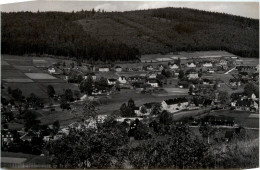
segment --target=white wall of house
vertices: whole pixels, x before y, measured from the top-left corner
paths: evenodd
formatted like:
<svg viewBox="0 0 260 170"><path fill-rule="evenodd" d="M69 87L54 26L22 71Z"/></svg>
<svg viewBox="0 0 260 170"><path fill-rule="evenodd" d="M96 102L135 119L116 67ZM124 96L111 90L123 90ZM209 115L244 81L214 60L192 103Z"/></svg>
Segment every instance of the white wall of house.
<svg viewBox="0 0 260 170"><path fill-rule="evenodd" d="M127 81L125 77L121 77L121 75L118 79L119 83L123 84L127 83Z"/></svg>
<svg viewBox="0 0 260 170"><path fill-rule="evenodd" d="M184 102L179 104L176 104L168 105L164 100L161 104L162 110L165 110L171 113L178 112L176 111L182 110L187 108L188 104L188 102Z"/></svg>
<svg viewBox="0 0 260 170"><path fill-rule="evenodd" d="M109 68L99 68L99 71L102 72L108 72L109 70Z"/></svg>

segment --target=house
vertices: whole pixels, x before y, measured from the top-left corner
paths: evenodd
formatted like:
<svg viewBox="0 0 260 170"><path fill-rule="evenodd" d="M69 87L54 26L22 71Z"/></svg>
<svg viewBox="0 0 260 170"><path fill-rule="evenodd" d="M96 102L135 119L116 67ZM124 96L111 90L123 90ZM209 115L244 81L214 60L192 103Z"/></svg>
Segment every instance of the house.
<svg viewBox="0 0 260 170"><path fill-rule="evenodd" d="M111 78L109 79L107 79L108 85L115 85L117 81L117 79Z"/></svg>
<svg viewBox="0 0 260 170"><path fill-rule="evenodd" d="M206 79L203 79L203 84L206 85L213 85L213 80L208 79L204 78Z"/></svg>
<svg viewBox="0 0 260 170"><path fill-rule="evenodd" d="M101 67L100 66L98 70L100 71L98 72L108 72L109 71L109 67L105 66Z"/></svg>
<svg viewBox="0 0 260 170"><path fill-rule="evenodd" d="M229 84L234 87L238 87L241 86L241 81L238 79L234 78L229 80Z"/></svg>
<svg viewBox="0 0 260 170"><path fill-rule="evenodd" d="M203 62L203 67L212 67L213 66L212 62L205 62L204 64Z"/></svg>
<svg viewBox="0 0 260 170"><path fill-rule="evenodd" d="M3 129L5 130L1 130L1 143L2 147L4 145L9 145L9 143L13 142L14 138L14 134L9 130L7 129Z"/></svg>
<svg viewBox="0 0 260 170"><path fill-rule="evenodd" d="M146 67L145 65L145 69L149 71L151 71L155 68L151 65L147 65Z"/></svg>
<svg viewBox="0 0 260 170"><path fill-rule="evenodd" d="M173 99L169 99L165 100L161 103L162 109L163 110L165 110L171 113L178 112L176 111L182 110L187 108L188 104L188 100L185 98L175 98Z"/></svg>
<svg viewBox="0 0 260 170"><path fill-rule="evenodd" d="M136 107L135 109L135 114L138 116L147 116L151 114L153 108L156 103L152 102L153 103L146 103L143 105L139 107Z"/></svg>
<svg viewBox="0 0 260 170"><path fill-rule="evenodd" d="M121 76L118 78L118 82L122 84L126 84L127 82L126 77L125 76Z"/></svg>
<svg viewBox="0 0 260 170"><path fill-rule="evenodd" d="M50 67L49 69L48 67L48 73L50 74L54 74L56 71L54 67Z"/></svg>
<svg viewBox="0 0 260 170"><path fill-rule="evenodd" d="M170 63L170 64L168 65L169 69L175 70L173 69L179 69L179 66L178 65L174 63L175 64Z"/></svg>
<svg viewBox="0 0 260 170"><path fill-rule="evenodd" d="M164 69L164 65L160 64L159 64L157 68L159 69L157 70L161 70L160 71Z"/></svg>
<svg viewBox="0 0 260 170"><path fill-rule="evenodd" d="M136 82L141 82L145 83L145 77L137 76L130 76L132 77L128 77L127 80L127 81L131 83Z"/></svg>
<svg viewBox="0 0 260 170"><path fill-rule="evenodd" d="M189 68L195 68L196 66L193 62L189 62L185 65Z"/></svg>
<svg viewBox="0 0 260 170"><path fill-rule="evenodd" d="M147 82L147 84L151 85L153 87L159 87L159 81L156 79L148 79Z"/></svg>
<svg viewBox="0 0 260 170"><path fill-rule="evenodd" d="M151 73L147 76L149 77L147 78L154 79L157 77L157 73Z"/></svg>
<svg viewBox="0 0 260 170"><path fill-rule="evenodd" d="M191 72L187 75L188 79L198 79L199 77L197 72Z"/></svg>
<svg viewBox="0 0 260 170"><path fill-rule="evenodd" d="M222 58L219 62L219 65L223 66L227 66L228 62L227 60L223 59Z"/></svg>
<svg viewBox="0 0 260 170"><path fill-rule="evenodd" d="M254 112L259 109L258 102L255 101L251 99L238 99L237 101L233 101L232 104L234 107L235 105L235 110L244 111L249 111Z"/></svg>
<svg viewBox="0 0 260 170"><path fill-rule="evenodd" d="M87 76L91 76L93 81L95 81L97 78L95 74L96 73L91 72L93 73L89 73L85 74L84 78L85 80L89 77Z"/></svg>
<svg viewBox="0 0 260 170"><path fill-rule="evenodd" d="M116 66L115 69L116 72L121 72L122 71L122 67L118 66Z"/></svg>

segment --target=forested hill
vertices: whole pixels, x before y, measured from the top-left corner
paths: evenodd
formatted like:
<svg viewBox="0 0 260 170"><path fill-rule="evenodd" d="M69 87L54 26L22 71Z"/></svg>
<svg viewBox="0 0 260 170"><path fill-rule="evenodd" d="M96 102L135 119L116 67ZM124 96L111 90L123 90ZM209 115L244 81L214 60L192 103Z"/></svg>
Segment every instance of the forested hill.
<svg viewBox="0 0 260 170"><path fill-rule="evenodd" d="M2 53L17 54L32 53L61 55L98 60L136 60L139 54L158 53L165 53L173 51L221 50L226 50L232 53L245 57L259 57L259 20L230 15L183 8L162 8L157 9L121 12L84 11L68 13L58 12L43 12L33 13L29 12L9 13L2 13Z"/></svg>

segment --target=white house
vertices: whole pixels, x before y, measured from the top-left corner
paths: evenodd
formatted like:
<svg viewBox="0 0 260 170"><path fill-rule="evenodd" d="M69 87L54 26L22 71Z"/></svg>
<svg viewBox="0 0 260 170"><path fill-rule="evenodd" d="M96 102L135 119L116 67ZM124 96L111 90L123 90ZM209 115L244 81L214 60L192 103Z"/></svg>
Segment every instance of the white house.
<svg viewBox="0 0 260 170"><path fill-rule="evenodd" d="M110 78L112 79L107 79L108 85L115 85L117 81L117 79Z"/></svg>
<svg viewBox="0 0 260 170"><path fill-rule="evenodd" d="M157 80L155 79L148 79L147 84L149 84L153 87L159 87L159 84Z"/></svg>
<svg viewBox="0 0 260 170"><path fill-rule="evenodd" d="M186 64L188 68L195 68L196 66L192 61L191 63L189 62Z"/></svg>
<svg viewBox="0 0 260 170"><path fill-rule="evenodd" d="M205 62L203 65L203 67L212 67L214 65L210 62Z"/></svg>
<svg viewBox="0 0 260 170"><path fill-rule="evenodd" d="M48 73L50 74L54 74L56 71L54 67L50 67L52 68L48 68Z"/></svg>
<svg viewBox="0 0 260 170"><path fill-rule="evenodd" d="M115 69L116 72L121 72L122 71L122 67L118 66L116 66Z"/></svg>
<svg viewBox="0 0 260 170"><path fill-rule="evenodd" d="M155 68L151 65L148 65L147 67L146 65L146 69L150 71L154 69Z"/></svg>
<svg viewBox="0 0 260 170"><path fill-rule="evenodd" d="M121 76L118 78L118 82L122 84L126 84L127 82L126 77L125 76Z"/></svg>
<svg viewBox="0 0 260 170"><path fill-rule="evenodd" d="M109 67L100 67L99 70L99 72L108 72L109 71Z"/></svg>
<svg viewBox="0 0 260 170"><path fill-rule="evenodd" d="M187 75L188 79L198 79L199 77L198 78L198 73L194 72L191 72Z"/></svg>
<svg viewBox="0 0 260 170"><path fill-rule="evenodd" d="M180 67L176 64L170 64L168 65L170 69L178 69Z"/></svg>
<svg viewBox="0 0 260 170"><path fill-rule="evenodd" d="M149 74L148 78L149 78L153 79L157 77L157 73L152 73L150 74Z"/></svg>
<svg viewBox="0 0 260 170"><path fill-rule="evenodd" d="M182 110L187 108L188 104L189 104L187 99L185 98L176 98L174 99L170 99L164 100L161 104L162 110L165 110L171 113L178 112L176 111Z"/></svg>

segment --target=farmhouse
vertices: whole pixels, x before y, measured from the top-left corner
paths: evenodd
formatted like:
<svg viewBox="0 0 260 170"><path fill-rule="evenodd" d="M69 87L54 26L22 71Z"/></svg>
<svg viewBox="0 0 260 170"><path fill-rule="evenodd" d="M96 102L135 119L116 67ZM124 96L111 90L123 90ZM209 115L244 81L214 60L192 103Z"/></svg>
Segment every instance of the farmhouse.
<svg viewBox="0 0 260 170"><path fill-rule="evenodd" d="M108 72L109 71L109 67L105 66L101 67L100 66L98 70L100 71L98 72Z"/></svg>
<svg viewBox="0 0 260 170"><path fill-rule="evenodd" d="M203 67L212 67L213 66L212 62L205 62L204 64L203 62Z"/></svg>
<svg viewBox="0 0 260 170"><path fill-rule="evenodd" d="M159 83L157 79L148 79L147 82L147 84L151 85L153 87L159 87Z"/></svg>
<svg viewBox="0 0 260 170"><path fill-rule="evenodd" d="M122 67L118 66L116 66L115 69L116 72L121 72L122 71Z"/></svg>
<svg viewBox="0 0 260 170"><path fill-rule="evenodd" d="M94 81L98 78L96 77L95 73L91 72L93 73L89 73L85 74L84 79L87 79L89 75L90 76L91 76Z"/></svg>
<svg viewBox="0 0 260 170"><path fill-rule="evenodd" d="M196 66L193 62L189 62L185 65L189 68L195 68Z"/></svg>
<svg viewBox="0 0 260 170"><path fill-rule="evenodd" d="M187 75L188 79L198 79L199 77L197 72L191 72Z"/></svg>
<svg viewBox="0 0 260 170"><path fill-rule="evenodd" d="M145 65L145 69L149 71L153 70L155 68L151 65L147 65L146 67Z"/></svg>
<svg viewBox="0 0 260 170"><path fill-rule="evenodd" d="M50 74L54 74L56 71L54 67L50 67L49 69L48 67L48 73Z"/></svg>
<svg viewBox="0 0 260 170"><path fill-rule="evenodd" d="M259 107L258 104L259 106L258 102L251 99L238 99L237 101L233 101L231 105L232 105L233 107L234 105L236 110L245 111L249 111L256 112L254 111L258 110Z"/></svg>
<svg viewBox="0 0 260 170"><path fill-rule="evenodd" d="M128 83L127 82L126 77L125 76L121 76L118 78L118 82L122 84Z"/></svg>
<svg viewBox="0 0 260 170"><path fill-rule="evenodd" d="M13 142L14 137L13 133L9 130L7 129L3 129L5 130L1 130L1 141L2 147L3 145L7 145L12 142Z"/></svg>
<svg viewBox="0 0 260 170"><path fill-rule="evenodd" d="M149 73L148 78L149 78L153 79L157 77L157 73Z"/></svg>
<svg viewBox="0 0 260 170"><path fill-rule="evenodd" d="M127 80L129 80L127 81L131 83L136 82L141 82L145 83L145 77L137 76L131 76L130 78L129 76Z"/></svg>
<svg viewBox="0 0 260 170"><path fill-rule="evenodd" d="M171 64L171 63L168 65L169 69L174 69L172 70L177 69L180 67L176 64Z"/></svg>
<svg viewBox="0 0 260 170"><path fill-rule="evenodd" d="M161 103L162 109L163 110L170 111L168 112L173 113L180 110L186 109L188 105L188 100L185 98L174 98L176 99L171 99L165 100Z"/></svg>

